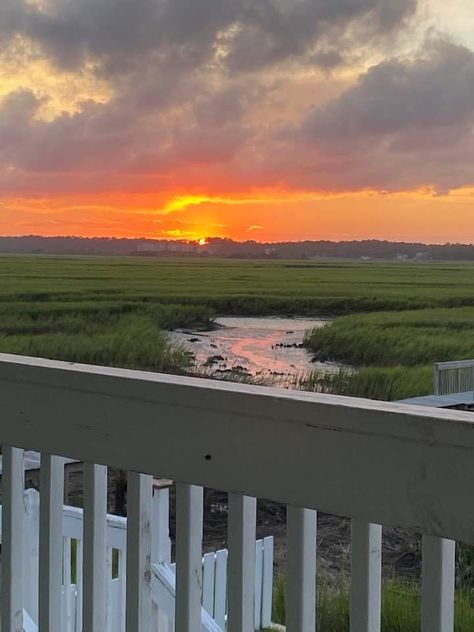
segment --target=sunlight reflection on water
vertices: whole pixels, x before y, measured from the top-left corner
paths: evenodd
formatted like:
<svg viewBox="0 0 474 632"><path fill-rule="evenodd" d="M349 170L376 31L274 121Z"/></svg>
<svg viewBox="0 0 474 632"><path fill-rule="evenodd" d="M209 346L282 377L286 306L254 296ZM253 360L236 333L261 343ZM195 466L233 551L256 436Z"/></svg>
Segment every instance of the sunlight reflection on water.
<svg viewBox="0 0 474 632"><path fill-rule="evenodd" d="M333 363L314 362L312 356L302 345L306 331L314 328L327 326L331 321L319 319L251 317L221 317L216 319L217 329L210 332L177 331L171 333L173 340L185 345L195 355L197 371L204 369L207 373L227 373L241 371L259 380L280 386L291 386L302 376L318 368L330 372L338 372L340 365Z"/></svg>

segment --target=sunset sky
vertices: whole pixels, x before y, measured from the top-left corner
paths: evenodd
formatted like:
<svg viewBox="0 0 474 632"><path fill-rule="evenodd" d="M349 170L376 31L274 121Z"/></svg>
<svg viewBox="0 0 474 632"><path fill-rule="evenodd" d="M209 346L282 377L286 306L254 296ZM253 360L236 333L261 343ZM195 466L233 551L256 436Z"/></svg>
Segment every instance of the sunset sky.
<svg viewBox="0 0 474 632"><path fill-rule="evenodd" d="M432 242L474 242L474 11L471 0L171 0L0 0L0 235L72 235L200 239L209 235L264 241L312 239L338 240L375 238Z"/></svg>

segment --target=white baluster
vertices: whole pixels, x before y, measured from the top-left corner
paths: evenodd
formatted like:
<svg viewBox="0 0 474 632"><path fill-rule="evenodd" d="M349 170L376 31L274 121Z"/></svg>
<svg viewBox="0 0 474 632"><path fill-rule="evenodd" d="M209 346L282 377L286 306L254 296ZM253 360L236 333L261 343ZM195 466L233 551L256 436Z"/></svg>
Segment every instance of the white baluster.
<svg viewBox="0 0 474 632"><path fill-rule="evenodd" d="M159 488L155 487L153 491L152 518L152 563L171 563L171 542L169 532L169 487ZM174 628L172 623L156 603L152 603L152 622L154 625L153 632L173 632Z"/></svg>
<svg viewBox="0 0 474 632"><path fill-rule="evenodd" d="M120 610L119 617L121 624L121 626L118 632L124 632L126 627L126 569L127 561L126 548L118 551L118 567L119 589L119 606Z"/></svg>
<svg viewBox="0 0 474 632"><path fill-rule="evenodd" d="M201 624L202 567L203 502L203 488L191 485L177 484L176 530L176 599L175 632L199 632Z"/></svg>
<svg viewBox="0 0 474 632"><path fill-rule="evenodd" d="M31 488L23 493L24 509L24 527L23 531L24 535L23 544L23 608L34 622L39 622L39 554L40 496L37 490Z"/></svg>
<svg viewBox="0 0 474 632"><path fill-rule="evenodd" d="M76 632L81 632L82 628L83 597L83 540L77 540L76 559L76 588L77 592L76 603Z"/></svg>
<svg viewBox="0 0 474 632"><path fill-rule="evenodd" d="M215 585L215 600L214 617L217 624L224 630L225 628L226 603L227 583L227 572L228 550L221 550L216 553Z"/></svg>
<svg viewBox="0 0 474 632"><path fill-rule="evenodd" d="M151 594L150 590L151 572L151 556L152 548L151 531L152 509L152 477L129 472L128 476L127 499L127 580L126 588L127 604L126 612L127 632L151 632Z"/></svg>
<svg viewBox="0 0 474 632"><path fill-rule="evenodd" d="M422 603L421 626L422 632L452 632L454 628L454 603L455 581L455 542L450 540L431 536L423 536L422 565Z"/></svg>
<svg viewBox="0 0 474 632"><path fill-rule="evenodd" d="M255 544L255 583L254 610L254 626L255 630L260 630L261 627L262 611L263 575L263 540L258 540Z"/></svg>
<svg viewBox="0 0 474 632"><path fill-rule="evenodd" d="M63 552L62 547L63 539L62 535L64 482L64 458L43 454L41 458L40 475L40 521L39 582L39 632L61 632L61 595ZM65 590L69 589L65 581Z"/></svg>
<svg viewBox="0 0 474 632"><path fill-rule="evenodd" d="M263 542L263 577L262 600L262 616L261 625L262 629L270 628L272 617L273 578L274 546L273 537L266 537Z"/></svg>
<svg viewBox="0 0 474 632"><path fill-rule="evenodd" d="M107 498L107 467L91 464L85 464L84 469L84 534L83 557L83 629L88 632L103 632L106 628L106 520Z"/></svg>
<svg viewBox="0 0 474 632"><path fill-rule="evenodd" d="M288 506L287 513L287 617L286 625L288 632L314 631L316 624L316 551L317 511Z"/></svg>
<svg viewBox="0 0 474 632"><path fill-rule="evenodd" d="M117 628L116 623L116 613L114 609L113 596L112 572L113 570L113 549L107 545L106 560L106 628L107 632L116 632Z"/></svg>
<svg viewBox="0 0 474 632"><path fill-rule="evenodd" d="M23 502L24 480L24 450L3 446L2 455L2 501L3 505L2 514L2 557L1 571L2 575L1 590L2 602L1 615L1 626L2 632L17 632L23 630L23 580L22 576L23 562L23 521L24 513Z"/></svg>
<svg viewBox="0 0 474 632"><path fill-rule="evenodd" d="M214 615L214 605L215 583L215 553L209 553L204 555L203 566L203 592L202 603L203 607L209 614L212 618Z"/></svg>
<svg viewBox="0 0 474 632"><path fill-rule="evenodd" d="M71 558L72 554L71 538L66 537L62 539L63 541L63 554L62 558L63 576L63 584L64 606L63 612L64 618L64 624L62 628L63 631L68 631L72 630L73 621L72 612L72 596L71 592L72 578Z"/></svg>
<svg viewBox="0 0 474 632"><path fill-rule="evenodd" d="M229 521L228 538L229 546L228 569L228 632L254 632L255 564L256 508L256 499L238 494L229 494Z"/></svg>
<svg viewBox="0 0 474 632"><path fill-rule="evenodd" d="M350 628L351 632L379 632L381 623L381 560L382 538L382 526L352 520L352 557L351 580L351 617Z"/></svg>

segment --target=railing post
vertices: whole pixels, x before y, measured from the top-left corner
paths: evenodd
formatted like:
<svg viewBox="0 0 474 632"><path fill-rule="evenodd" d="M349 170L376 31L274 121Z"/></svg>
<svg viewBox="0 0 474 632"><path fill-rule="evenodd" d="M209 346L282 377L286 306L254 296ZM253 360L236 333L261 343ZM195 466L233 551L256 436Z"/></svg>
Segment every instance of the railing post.
<svg viewBox="0 0 474 632"><path fill-rule="evenodd" d="M39 628L40 632L61 632L61 594L62 572L63 532L64 459L42 453L40 469L40 512L39 549Z"/></svg>
<svg viewBox="0 0 474 632"><path fill-rule="evenodd" d="M23 521L24 511L23 502L24 480L24 450L3 446L2 455L2 533L1 586L1 632L18 632L23 630L23 579L22 575L23 567Z"/></svg>
<svg viewBox="0 0 474 632"><path fill-rule="evenodd" d="M287 605L286 628L288 632L314 631L316 626L316 551L317 511L288 506L287 512Z"/></svg>
<svg viewBox="0 0 474 632"><path fill-rule="evenodd" d="M351 577L351 611L350 628L351 632L379 632L381 623L381 561L382 539L382 526L352 520L352 554Z"/></svg>
<svg viewBox="0 0 474 632"><path fill-rule="evenodd" d="M106 521L107 499L107 467L91 464L84 464L84 517L83 536L84 540L83 551L83 629L89 632L103 632L106 628Z"/></svg>
<svg viewBox="0 0 474 632"><path fill-rule="evenodd" d="M199 632L201 628L202 563L203 509L203 487L184 484L177 484L176 527L176 591L175 632Z"/></svg>
<svg viewBox="0 0 474 632"><path fill-rule="evenodd" d="M152 477L129 472L127 490L127 563L126 596L127 603L126 612L126 632L151 632L151 592L150 588L151 576L151 555L152 551L151 534L152 506Z"/></svg>
<svg viewBox="0 0 474 632"><path fill-rule="evenodd" d="M254 632L255 615L254 611L255 589L255 547L256 525L256 499L238 494L229 494L229 512L228 535L229 552L228 559L228 632Z"/></svg>
<svg viewBox="0 0 474 632"><path fill-rule="evenodd" d="M423 539L422 558L422 603L421 626L422 632L452 632L454 628L454 601L455 579L455 541L424 535Z"/></svg>

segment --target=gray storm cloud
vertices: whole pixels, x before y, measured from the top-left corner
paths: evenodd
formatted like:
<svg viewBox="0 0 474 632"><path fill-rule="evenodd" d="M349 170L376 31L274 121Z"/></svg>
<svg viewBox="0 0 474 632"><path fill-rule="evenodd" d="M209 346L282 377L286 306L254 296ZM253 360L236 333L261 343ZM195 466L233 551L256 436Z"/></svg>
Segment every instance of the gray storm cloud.
<svg viewBox="0 0 474 632"><path fill-rule="evenodd" d="M4 43L15 34L22 34L39 43L59 66L71 68L78 67L91 58L99 62L101 71L112 74L126 71L146 55L154 54L157 63L164 60L180 66L196 66L209 60L220 42L225 45L224 64L231 70L236 71L260 68L295 55L303 55L333 28L340 36L344 29L359 21L365 21L374 35L391 31L416 9L416 0L258 0L125 0L49 0L45 8L19 0L2 0L0 34ZM367 27L363 35L367 38Z"/></svg>
<svg viewBox="0 0 474 632"><path fill-rule="evenodd" d="M417 57L385 59L359 76L340 96L309 112L303 105L291 127L280 120L267 121L253 114L262 102L271 104L274 75L287 65L288 77L294 68L326 71L343 66L348 58L395 35L414 14L417 0L61 0L48 0L43 7L17 0L0 0L0 46L7 47L15 36L28 37L58 68L79 71L86 65L110 83L113 93L108 103L85 102L75 114L63 113L48 122L37 116L42 100L31 87L9 94L0 103L0 186L22 186L20 174L33 174L38 187L38 174L43 174L46 187L74 188L77 175L102 179L101 186L116 186L118 176L129 174L160 178L174 170L184 179L203 175L188 165L200 165L220 181L234 181L239 188L281 183L288 187L334 191L366 188L396 190L429 185L441 192L471 183L474 164L474 52L443 39L428 43ZM52 174L61 172L62 180L55 182ZM279 76L281 94L286 81Z"/></svg>
<svg viewBox="0 0 474 632"><path fill-rule="evenodd" d="M390 189L431 186L442 192L452 188L471 184L474 159L474 52L445 40L437 40L429 44L416 60L387 60L369 69L356 83L339 97L310 113L289 136L292 142L305 144L327 160L327 164L345 171L347 186Z"/></svg>
<svg viewBox="0 0 474 632"><path fill-rule="evenodd" d="M334 140L351 138L381 136L416 132L441 126L462 126L471 124L474 111L474 54L469 49L441 40L431 44L423 57L413 61L389 60L373 67L359 79L356 85L347 91L339 98L312 113L304 123L303 132L311 137Z"/></svg>

